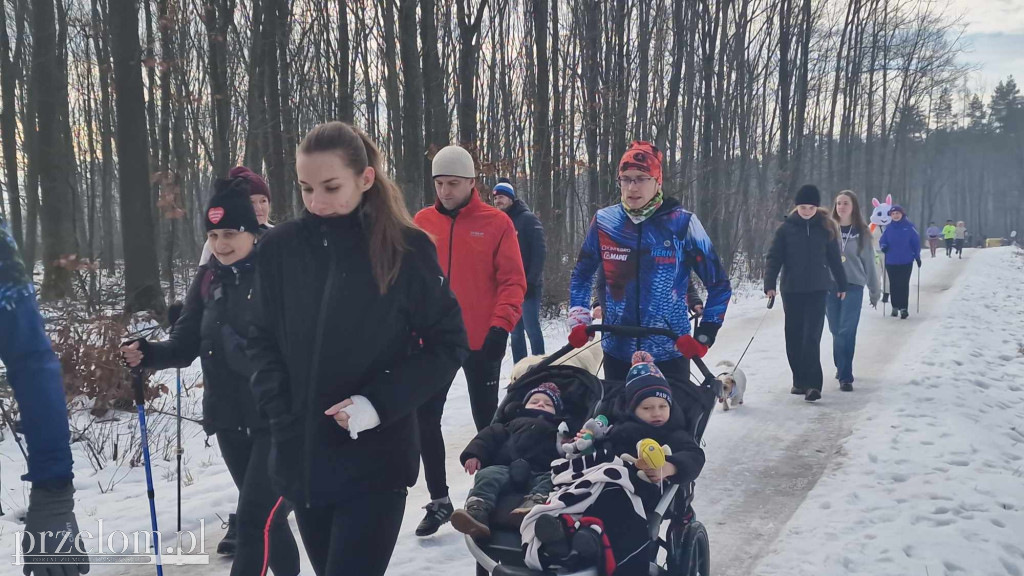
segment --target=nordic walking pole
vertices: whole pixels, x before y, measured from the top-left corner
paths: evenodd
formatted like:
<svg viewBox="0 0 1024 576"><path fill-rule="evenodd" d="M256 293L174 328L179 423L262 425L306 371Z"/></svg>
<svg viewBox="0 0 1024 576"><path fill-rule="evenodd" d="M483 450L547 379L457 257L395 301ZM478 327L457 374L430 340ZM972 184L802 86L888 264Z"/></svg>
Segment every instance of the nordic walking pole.
<svg viewBox="0 0 1024 576"><path fill-rule="evenodd" d="M183 451L181 443L181 371L179 367L176 371L176 444L177 466L177 532L181 533L181 467ZM170 330L172 331L182 312L184 304L180 301L176 301L168 307L167 316Z"/></svg>
<svg viewBox="0 0 1024 576"><path fill-rule="evenodd" d="M152 477L152 471L145 414L144 379L142 369L137 367L131 370L132 380L139 420L141 440L147 484L147 492L149 503L154 547L156 554L156 564L157 576L163 576L162 568L161 545L159 541L159 535L155 505L155 495Z"/></svg>
<svg viewBox="0 0 1024 576"><path fill-rule="evenodd" d="M922 267L918 266L918 270L917 277L918 275L917 288L917 294L916 313L919 314L920 312L920 302L921 280L921 268Z"/></svg>

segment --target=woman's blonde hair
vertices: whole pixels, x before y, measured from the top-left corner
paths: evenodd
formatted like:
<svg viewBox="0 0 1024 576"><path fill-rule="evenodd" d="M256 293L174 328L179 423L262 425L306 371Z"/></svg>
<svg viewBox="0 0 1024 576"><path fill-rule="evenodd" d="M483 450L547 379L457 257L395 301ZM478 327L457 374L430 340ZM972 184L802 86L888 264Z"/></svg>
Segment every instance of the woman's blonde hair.
<svg viewBox="0 0 1024 576"><path fill-rule="evenodd" d="M385 173L382 167L380 151L364 132L348 124L335 121L318 125L309 131L298 146L298 153L336 152L342 156L347 166L358 174L362 174L367 167L373 167L375 174L374 182L364 194L358 213L367 236L372 272L381 294L385 294L398 276L404 254L408 249L406 233L415 227L405 204L401 190Z"/></svg>
<svg viewBox="0 0 1024 576"><path fill-rule="evenodd" d="M966 226L964 221L958 221L956 225L965 227Z"/></svg>

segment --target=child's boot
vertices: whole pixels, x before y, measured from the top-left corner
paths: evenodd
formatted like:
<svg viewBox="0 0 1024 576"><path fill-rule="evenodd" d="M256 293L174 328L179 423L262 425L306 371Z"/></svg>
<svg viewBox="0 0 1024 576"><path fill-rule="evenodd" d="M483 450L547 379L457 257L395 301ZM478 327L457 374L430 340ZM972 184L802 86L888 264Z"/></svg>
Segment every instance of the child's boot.
<svg viewBox="0 0 1024 576"><path fill-rule="evenodd" d="M453 528L462 533L470 536L475 539L488 539L491 535L489 524L491 508L486 502L479 498L471 497L467 502L465 509L458 509L452 514L451 521Z"/></svg>
<svg viewBox="0 0 1024 576"><path fill-rule="evenodd" d="M547 502L547 496L540 494L531 494L526 496L520 505L510 513L511 517L519 523L521 523L523 518L536 506Z"/></svg>

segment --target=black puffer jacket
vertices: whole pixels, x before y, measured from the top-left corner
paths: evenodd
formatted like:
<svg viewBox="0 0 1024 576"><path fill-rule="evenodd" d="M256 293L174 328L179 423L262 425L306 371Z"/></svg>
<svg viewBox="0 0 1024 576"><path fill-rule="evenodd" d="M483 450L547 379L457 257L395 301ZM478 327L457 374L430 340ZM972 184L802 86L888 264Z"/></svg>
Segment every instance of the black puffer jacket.
<svg viewBox="0 0 1024 576"><path fill-rule="evenodd" d="M307 213L268 232L259 245L256 289L259 305L247 348L257 370L251 383L261 411L270 419L272 439L269 467L274 487L293 503L309 505L335 503L360 491L398 489L414 485L420 464L414 413L417 407L450 383L469 351L459 307L438 265L433 242L420 230L410 229L406 236L408 246L396 282L381 296L371 271L368 243L358 211L352 215L325 219ZM366 396L378 414L382 424L353 440L324 410L354 395Z"/></svg>
<svg viewBox="0 0 1024 576"><path fill-rule="evenodd" d="M833 221L820 209L811 219L806 220L796 213L791 213L777 230L768 254L764 285L764 291L775 290L778 276L782 273L781 292L804 293L826 291L831 287L834 277L839 292L846 292L847 281L837 236L830 234L829 229L834 226Z"/></svg>
<svg viewBox="0 0 1024 576"><path fill-rule="evenodd" d="M197 356L201 358L204 381L203 408L203 427L207 434L213 434L220 430L232 430L265 428L269 425L258 413L249 384L253 369L246 354L245 336L249 333L253 309L253 284L255 276L255 253L231 266L221 265L215 257L199 267L186 297L182 314L173 328L167 341L139 344L143 355L142 367L157 369L190 366Z"/></svg>
<svg viewBox="0 0 1024 576"><path fill-rule="evenodd" d="M664 424L658 427L648 424L631 414L620 413L615 419L607 440L615 455L626 454L637 456L637 445L641 440L649 438L654 440L660 445L668 445L673 453L666 460L676 466L678 473L669 480L673 482L684 484L691 482L697 478L701 471L705 462L705 453L695 441L691 432L676 418L671 418Z"/></svg>
<svg viewBox="0 0 1024 576"><path fill-rule="evenodd" d="M519 415L506 424L497 423L481 430L461 454L460 461L464 464L471 458L479 459L483 467L494 465L508 465L517 460L521 459L528 462L532 471L539 472L549 469L551 462L559 457L557 449L559 419L553 415L542 411L521 409Z"/></svg>
<svg viewBox="0 0 1024 576"><path fill-rule="evenodd" d="M544 229L539 219L528 207L522 199L516 199L506 213L512 221L516 230L527 283L527 296L531 297L542 289L544 265L546 257L546 243Z"/></svg>

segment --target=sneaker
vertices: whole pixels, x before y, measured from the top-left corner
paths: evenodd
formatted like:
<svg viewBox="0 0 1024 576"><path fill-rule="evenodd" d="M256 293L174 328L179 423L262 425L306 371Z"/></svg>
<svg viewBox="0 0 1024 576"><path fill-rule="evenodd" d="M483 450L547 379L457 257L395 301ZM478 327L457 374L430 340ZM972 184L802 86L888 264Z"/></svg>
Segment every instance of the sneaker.
<svg viewBox="0 0 1024 576"><path fill-rule="evenodd" d="M443 501L433 501L427 504L424 508L427 512L415 531L416 536L422 537L431 535L437 532L441 526L449 521L454 511L453 506L447 498Z"/></svg>
<svg viewBox="0 0 1024 576"><path fill-rule="evenodd" d="M521 504L510 513L512 517L520 519L526 516L532 508L538 505L545 504L548 499L546 495L540 494L530 494L524 498Z"/></svg>
<svg viewBox="0 0 1024 576"><path fill-rule="evenodd" d="M236 514L229 514L227 525L227 532L216 548L219 555L232 556L235 554L237 546L237 529Z"/></svg>
<svg viewBox="0 0 1024 576"><path fill-rule="evenodd" d="M891 312L891 316L893 317L897 317L899 315L899 311L897 309L893 308Z"/></svg>
<svg viewBox="0 0 1024 576"><path fill-rule="evenodd" d="M803 389L793 386L790 393L793 395L805 395L806 393L807 392Z"/></svg>
<svg viewBox="0 0 1024 576"><path fill-rule="evenodd" d="M900 312L900 318L902 319L906 319L909 317L909 313L907 309L902 309Z"/></svg>
<svg viewBox="0 0 1024 576"><path fill-rule="evenodd" d="M467 503L465 509L457 509L451 516L451 522L453 527L459 532L470 536L475 539L488 539L491 535L489 524L491 508L478 498L471 498Z"/></svg>
<svg viewBox="0 0 1024 576"><path fill-rule="evenodd" d="M806 391L805 398L806 401L811 402L815 401L821 398L821 394L819 390L815 389L810 389Z"/></svg>
<svg viewBox="0 0 1024 576"><path fill-rule="evenodd" d="M840 382L840 390L844 392L852 392L853 390L852 382Z"/></svg>

